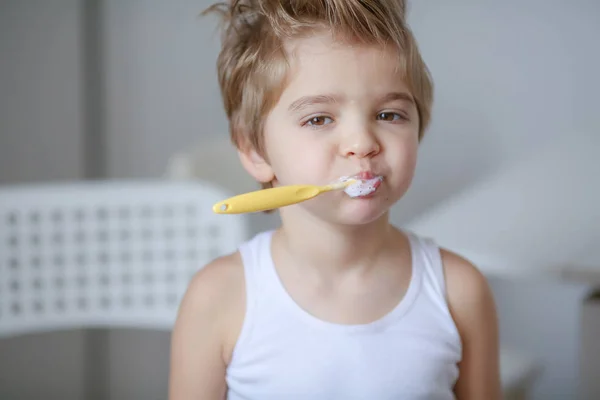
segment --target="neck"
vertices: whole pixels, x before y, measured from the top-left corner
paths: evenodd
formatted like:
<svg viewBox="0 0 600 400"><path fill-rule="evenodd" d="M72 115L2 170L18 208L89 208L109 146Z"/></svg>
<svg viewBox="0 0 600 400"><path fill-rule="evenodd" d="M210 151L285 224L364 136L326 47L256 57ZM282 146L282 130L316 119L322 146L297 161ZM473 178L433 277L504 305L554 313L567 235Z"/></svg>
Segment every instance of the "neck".
<svg viewBox="0 0 600 400"><path fill-rule="evenodd" d="M333 275L346 272L350 270L365 269L372 265L374 260L386 249L395 230L389 223L389 217L387 213L378 219L368 224L358 226L334 225L317 219L306 213L282 212L281 216L283 223L282 229L278 231L274 240L278 241L288 258L294 260L294 264L302 265L304 269L309 268L317 270L322 274Z"/></svg>

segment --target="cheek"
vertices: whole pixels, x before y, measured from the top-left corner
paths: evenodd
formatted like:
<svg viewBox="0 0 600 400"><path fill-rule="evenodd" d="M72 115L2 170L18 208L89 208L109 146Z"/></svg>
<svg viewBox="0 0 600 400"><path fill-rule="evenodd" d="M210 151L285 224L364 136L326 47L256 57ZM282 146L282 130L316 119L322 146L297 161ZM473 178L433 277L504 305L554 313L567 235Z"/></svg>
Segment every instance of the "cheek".
<svg viewBox="0 0 600 400"><path fill-rule="evenodd" d="M279 181L286 184L304 183L309 184L318 184L323 183L321 179L324 171L328 170L329 159L323 151L323 149L316 148L309 146L297 146L289 148L287 152L282 152L280 157L273 163L273 169Z"/></svg>
<svg viewBox="0 0 600 400"><path fill-rule="evenodd" d="M391 157L390 164L395 171L398 171L403 178L410 178L414 172L416 165L418 149L418 140L414 140L410 139L397 143L395 150L389 153Z"/></svg>
<svg viewBox="0 0 600 400"><path fill-rule="evenodd" d="M404 149L404 161L405 167L414 170L414 169L416 165L418 149L418 143L416 140L415 143L412 143Z"/></svg>
<svg viewBox="0 0 600 400"><path fill-rule="evenodd" d="M321 183L321 176L325 170L326 172L331 161L330 153L326 144L313 139L310 133L295 130L291 131L289 127L287 132L269 141L270 145L267 149L271 166L278 181L282 184L289 184L310 183L317 184Z"/></svg>

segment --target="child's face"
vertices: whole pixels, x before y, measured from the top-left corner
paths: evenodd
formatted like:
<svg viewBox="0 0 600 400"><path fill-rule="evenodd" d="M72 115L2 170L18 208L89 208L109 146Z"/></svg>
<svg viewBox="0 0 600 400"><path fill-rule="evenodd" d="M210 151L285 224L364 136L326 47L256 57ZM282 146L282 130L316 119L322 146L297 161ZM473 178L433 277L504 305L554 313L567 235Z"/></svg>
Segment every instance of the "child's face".
<svg viewBox="0 0 600 400"><path fill-rule="evenodd" d="M346 224L368 223L382 216L408 189L414 173L418 143L419 122L417 108L406 85L402 80L395 50L365 45L348 45L335 42L327 35L293 41L288 48L292 65L289 82L278 102L265 121L264 139L268 163L274 177L273 185L306 184L326 185L343 176L359 174L383 177L382 183L373 194L365 198L351 198L342 191L324 194L299 206L324 219Z"/></svg>

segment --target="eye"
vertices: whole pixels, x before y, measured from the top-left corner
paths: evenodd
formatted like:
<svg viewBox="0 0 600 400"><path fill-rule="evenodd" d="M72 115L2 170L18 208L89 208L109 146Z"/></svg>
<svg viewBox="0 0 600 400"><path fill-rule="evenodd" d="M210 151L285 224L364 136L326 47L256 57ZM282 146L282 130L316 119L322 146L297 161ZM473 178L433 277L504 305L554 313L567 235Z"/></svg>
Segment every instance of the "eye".
<svg viewBox="0 0 600 400"><path fill-rule="evenodd" d="M326 125L331 123L334 121L330 118L325 116L316 116L311 118L305 123L305 124L313 127Z"/></svg>
<svg viewBox="0 0 600 400"><path fill-rule="evenodd" d="M397 113L391 112L382 112L377 115L377 120L388 121L395 121L403 119L407 119L401 115Z"/></svg>

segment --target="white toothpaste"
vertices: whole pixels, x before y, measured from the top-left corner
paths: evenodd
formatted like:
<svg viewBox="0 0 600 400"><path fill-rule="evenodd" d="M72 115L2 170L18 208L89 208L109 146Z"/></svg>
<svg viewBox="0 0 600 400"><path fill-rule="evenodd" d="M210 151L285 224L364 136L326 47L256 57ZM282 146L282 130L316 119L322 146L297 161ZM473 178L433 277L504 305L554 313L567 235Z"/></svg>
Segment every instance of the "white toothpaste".
<svg viewBox="0 0 600 400"><path fill-rule="evenodd" d="M353 198L355 197L359 197L368 195L374 192L378 188L377 184L381 182L383 179L381 176L366 180L361 180L354 177L341 177L338 182L344 182L351 179L356 181L355 182L346 187L344 191L347 195Z"/></svg>

